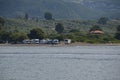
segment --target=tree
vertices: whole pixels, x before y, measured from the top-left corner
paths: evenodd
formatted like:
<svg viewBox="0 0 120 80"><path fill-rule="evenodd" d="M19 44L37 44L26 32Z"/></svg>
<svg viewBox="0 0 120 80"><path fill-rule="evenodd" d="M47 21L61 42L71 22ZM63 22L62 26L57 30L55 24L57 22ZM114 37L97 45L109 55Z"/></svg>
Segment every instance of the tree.
<svg viewBox="0 0 120 80"><path fill-rule="evenodd" d="M11 37L10 36L11 34L9 32L3 31L1 29L0 34L0 42L4 43L10 41Z"/></svg>
<svg viewBox="0 0 120 80"><path fill-rule="evenodd" d="M2 26L4 26L5 21L1 16L0 19L0 31L2 28Z"/></svg>
<svg viewBox="0 0 120 80"><path fill-rule="evenodd" d="M116 39L120 40L120 24L117 28L117 30L115 36Z"/></svg>
<svg viewBox="0 0 120 80"><path fill-rule="evenodd" d="M47 20L52 20L53 18L52 19L52 14L50 12L46 12L44 15L44 18Z"/></svg>
<svg viewBox="0 0 120 80"><path fill-rule="evenodd" d="M5 21L1 16L0 19L0 25L4 26Z"/></svg>
<svg viewBox="0 0 120 80"><path fill-rule="evenodd" d="M29 17L27 13L25 13L25 18L24 16L25 20L28 20Z"/></svg>
<svg viewBox="0 0 120 80"><path fill-rule="evenodd" d="M89 31L93 31L98 30L102 31L103 30L99 27L101 26L96 25L92 27Z"/></svg>
<svg viewBox="0 0 120 80"><path fill-rule="evenodd" d="M23 40L28 38L27 35L28 34L23 33L15 32L17 33L12 33L11 38L11 42L17 43L18 42L22 42Z"/></svg>
<svg viewBox="0 0 120 80"><path fill-rule="evenodd" d="M36 29L32 29L28 35L29 38L32 39L43 39L45 36L45 34L42 29L38 28L34 28Z"/></svg>
<svg viewBox="0 0 120 80"><path fill-rule="evenodd" d="M57 26L56 24L55 29L58 33L62 33L64 31L64 27L63 26L61 23L57 23Z"/></svg>
<svg viewBox="0 0 120 80"><path fill-rule="evenodd" d="M99 24L101 24L105 25L109 19L106 17L101 17L98 21Z"/></svg>

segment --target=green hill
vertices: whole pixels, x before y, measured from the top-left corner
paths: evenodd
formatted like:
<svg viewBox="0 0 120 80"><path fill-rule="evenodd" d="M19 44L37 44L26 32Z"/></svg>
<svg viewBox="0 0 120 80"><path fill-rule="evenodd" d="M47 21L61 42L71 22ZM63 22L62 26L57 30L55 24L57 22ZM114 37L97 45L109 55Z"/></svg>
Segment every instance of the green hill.
<svg viewBox="0 0 120 80"><path fill-rule="evenodd" d="M6 43L4 42L9 41L11 43L22 43L22 40L30 38L27 34L29 34L31 30L39 29L44 32L43 36L44 38L57 39L62 40L62 41L67 38L73 39L72 40L73 42L77 42L94 43L116 43L120 42L120 40L118 40L115 38L116 28L119 24L120 26L120 20L110 20L105 24L98 24L98 20L39 20L37 21L33 19L25 20L27 19L19 19L11 18L7 18L6 17L4 26L1 25L0 28L1 29L0 32L0 43ZM94 27L98 28L103 31L104 34L91 34L90 35L89 30ZM55 29L55 27L57 23L61 23L63 25L64 29L64 31L60 34L57 33ZM98 25L97 27L94 25Z"/></svg>
<svg viewBox="0 0 120 80"><path fill-rule="evenodd" d="M65 29L64 33L65 32L66 33L73 29L77 29L78 30L82 33L88 33L89 29L95 25L97 25L97 20L39 20L37 23L36 21L31 19L32 20L27 20L27 21L23 19L12 19L8 18L10 19L5 19L6 22L4 27L2 28L8 31L14 31L16 30L20 32L24 32L28 33L31 29L36 28L42 28L46 33L50 33L55 32L55 27L56 23L62 23ZM103 30L104 32L110 34L114 34L116 32L116 28L119 24L120 26L120 20L112 20L108 21L106 25L100 25L100 26Z"/></svg>

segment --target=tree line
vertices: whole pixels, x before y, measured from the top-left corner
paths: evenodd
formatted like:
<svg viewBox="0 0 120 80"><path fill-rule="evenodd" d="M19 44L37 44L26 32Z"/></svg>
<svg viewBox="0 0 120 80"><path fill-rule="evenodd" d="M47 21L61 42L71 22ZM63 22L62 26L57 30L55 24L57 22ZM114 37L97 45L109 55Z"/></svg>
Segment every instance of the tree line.
<svg viewBox="0 0 120 80"><path fill-rule="evenodd" d="M4 18L0 17L0 43L7 43L5 42L14 43L20 43L25 39L40 39L49 38L63 40L66 38L69 38L73 40L73 42L86 42L91 43L98 42L102 43L103 41L103 43L116 40L120 40L120 24L116 29L116 35L115 33L114 37L110 37L105 35L105 34L100 35L98 34L88 34L90 33L83 35L85 34L83 34L78 30L74 29L70 30L70 32L66 34L65 32L64 34L64 27L62 23L58 23L55 25L55 29L56 33L48 34L46 34L43 30L39 28L35 28L31 30L30 31L27 35L27 33L23 33L18 31L19 32L15 31L17 32L8 32L2 29L2 27L4 27L5 22ZM99 25L97 25L93 26L92 28L90 28L89 32L92 31L98 30L103 31ZM102 18L101 20L101 17L98 21L98 23L100 23L104 25L105 24L106 24L108 19ZM26 15L26 18L28 18L28 15Z"/></svg>
<svg viewBox="0 0 120 80"><path fill-rule="evenodd" d="M16 31L12 32L8 32L2 29L3 26L4 28L5 21L1 16L0 19L0 43L7 43L5 42L13 43L20 43L25 39L43 39L48 36L46 34L41 28L35 28L31 30L30 31L28 34L22 32ZM61 33L64 31L64 28L62 24L61 23L57 23L55 27L56 32L60 34ZM26 18L29 18L27 16L26 14Z"/></svg>
<svg viewBox="0 0 120 80"><path fill-rule="evenodd" d="M54 20L52 13L48 12L45 12L44 15L44 19L47 20ZM30 17L28 13L24 13L24 15L17 15L16 18L27 20L29 20ZM38 17L34 17L35 20L38 21Z"/></svg>
<svg viewBox="0 0 120 80"><path fill-rule="evenodd" d="M104 25L107 24L108 20L109 22L109 18L107 17L101 17L99 18L97 23L100 24ZM44 15L44 19L47 20L56 20L53 18L53 14L50 12L45 12ZM23 19L28 20L30 17L28 13L25 13L23 17ZM35 19L38 23L38 17L35 17ZM17 18L22 18L20 16Z"/></svg>
<svg viewBox="0 0 120 80"><path fill-rule="evenodd" d="M39 28L35 28L31 30L30 31L28 34L23 33L19 32L14 33L5 31L3 30L0 31L0 43L7 43L5 42L14 43L23 43L21 42L25 39L43 39L47 38L54 39L58 39L62 41L62 40L67 39L72 39L73 42L79 42L94 43L108 43L109 41L113 41L114 43L114 40L120 40L120 26L118 26L117 29L118 29L114 37L115 37L115 39L109 36L107 36L103 34L102 35L98 34L89 34L89 33L85 35L79 32L76 32L74 29L73 32L67 33L69 34L59 33L46 35L46 34L43 30ZM96 30L96 29L98 30L99 28L94 29Z"/></svg>

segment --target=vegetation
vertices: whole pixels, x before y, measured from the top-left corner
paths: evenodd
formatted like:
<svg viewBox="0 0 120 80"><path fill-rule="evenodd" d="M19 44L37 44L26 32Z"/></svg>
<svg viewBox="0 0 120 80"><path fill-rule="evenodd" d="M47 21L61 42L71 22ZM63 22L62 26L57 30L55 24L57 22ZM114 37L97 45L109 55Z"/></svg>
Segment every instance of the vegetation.
<svg viewBox="0 0 120 80"><path fill-rule="evenodd" d="M5 21L1 16L0 19L0 31L2 28L2 26L4 26Z"/></svg>
<svg viewBox="0 0 120 80"><path fill-rule="evenodd" d="M72 42L76 42L93 43L120 43L120 38L118 34L120 30L119 26L117 25L120 25L120 20L109 20L106 24L102 25L98 24L97 21L98 20L38 20L38 22L37 23L35 19L24 20L26 19L8 19L4 18L4 26L2 26L2 30L0 30L0 42L3 43L9 42L10 43L20 43L25 39L41 39L45 38L56 39L62 40L61 41L65 39L72 39ZM91 34L88 32L92 30L100 30L104 31L104 34Z"/></svg>
<svg viewBox="0 0 120 80"><path fill-rule="evenodd" d="M44 18L47 20L52 20L53 18L52 19L52 14L50 12L46 12L44 15Z"/></svg>
<svg viewBox="0 0 120 80"><path fill-rule="evenodd" d="M120 24L117 28L117 33L116 31L115 38L119 40L120 40Z"/></svg>
<svg viewBox="0 0 120 80"><path fill-rule="evenodd" d="M24 19L27 20L28 20L29 17L27 13L25 13L25 15Z"/></svg>
<svg viewBox="0 0 120 80"><path fill-rule="evenodd" d="M5 21L1 16L0 19L0 25L4 26Z"/></svg>
<svg viewBox="0 0 120 80"><path fill-rule="evenodd" d="M5 31L0 30L0 43L5 43L11 40L10 33Z"/></svg>
<svg viewBox="0 0 120 80"><path fill-rule="evenodd" d="M23 33L13 33L9 36L11 36L11 38L9 42L14 43L21 43L24 39L28 39L28 38L27 34Z"/></svg>
<svg viewBox="0 0 120 80"><path fill-rule="evenodd" d="M58 33L62 33L64 29L63 25L61 23L57 23L56 27L55 25L55 29Z"/></svg>
<svg viewBox="0 0 120 80"><path fill-rule="evenodd" d="M31 32L28 34L28 36L31 40L32 39L43 39L45 36L43 30L39 28L36 28L29 31Z"/></svg>
<svg viewBox="0 0 120 80"><path fill-rule="evenodd" d="M106 17L101 17L98 21L99 24L101 24L105 25L109 19Z"/></svg>
<svg viewBox="0 0 120 80"><path fill-rule="evenodd" d="M102 31L103 30L99 27L101 26L96 25L92 27L89 31L93 31L98 30Z"/></svg>

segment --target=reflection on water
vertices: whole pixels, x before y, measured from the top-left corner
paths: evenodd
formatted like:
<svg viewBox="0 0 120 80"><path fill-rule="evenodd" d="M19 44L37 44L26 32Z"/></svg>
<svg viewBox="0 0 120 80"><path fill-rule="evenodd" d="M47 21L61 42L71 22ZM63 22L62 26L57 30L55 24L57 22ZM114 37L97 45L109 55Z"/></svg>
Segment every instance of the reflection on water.
<svg viewBox="0 0 120 80"><path fill-rule="evenodd" d="M27 47L29 46L23 47L15 47L5 46L7 47L1 46L0 49L0 80L120 80L120 46L86 46L66 47Z"/></svg>

